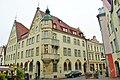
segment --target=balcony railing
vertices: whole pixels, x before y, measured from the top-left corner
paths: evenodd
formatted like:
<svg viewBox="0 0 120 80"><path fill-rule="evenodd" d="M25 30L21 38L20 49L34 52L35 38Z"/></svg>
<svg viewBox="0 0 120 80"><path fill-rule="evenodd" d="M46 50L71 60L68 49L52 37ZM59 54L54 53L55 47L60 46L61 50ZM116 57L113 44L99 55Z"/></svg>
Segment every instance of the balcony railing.
<svg viewBox="0 0 120 80"><path fill-rule="evenodd" d="M58 54L45 53L41 54L41 59L44 60L55 60L53 59L58 60L60 59L60 55Z"/></svg>
<svg viewBox="0 0 120 80"><path fill-rule="evenodd" d="M43 38L42 40L42 44L49 44L59 46L59 40L55 39L47 38Z"/></svg>

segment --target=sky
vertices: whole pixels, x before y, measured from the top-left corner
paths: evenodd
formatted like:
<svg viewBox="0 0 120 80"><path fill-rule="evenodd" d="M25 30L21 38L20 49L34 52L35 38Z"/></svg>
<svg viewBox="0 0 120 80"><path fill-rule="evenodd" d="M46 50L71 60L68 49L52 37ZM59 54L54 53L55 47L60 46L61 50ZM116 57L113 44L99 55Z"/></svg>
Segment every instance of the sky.
<svg viewBox="0 0 120 80"><path fill-rule="evenodd" d="M15 18L16 16L16 20L24 25L29 29L34 16L38 6L39 4L40 10L45 11L48 5L49 11L50 9L50 14L55 16L57 17L72 27L77 28L79 27L81 31L85 34L86 38L90 38L90 39L95 35L98 41L102 42L102 39L99 25L97 17L96 17L98 13L98 8L102 7L103 5L101 0L0 0L0 46L5 45L6 45L12 28Z"/></svg>

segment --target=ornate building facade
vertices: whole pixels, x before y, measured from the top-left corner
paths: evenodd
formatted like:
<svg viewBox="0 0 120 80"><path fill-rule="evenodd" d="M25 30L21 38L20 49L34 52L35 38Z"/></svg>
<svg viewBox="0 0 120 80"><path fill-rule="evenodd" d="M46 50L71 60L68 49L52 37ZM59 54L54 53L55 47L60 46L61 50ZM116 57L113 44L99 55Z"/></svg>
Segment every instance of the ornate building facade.
<svg viewBox="0 0 120 80"><path fill-rule="evenodd" d="M36 11L35 15L31 24L30 29L27 29L24 25L20 23L15 20L9 37L7 45L6 55L6 59L5 64L9 65L14 64L21 67L22 68L24 68L26 74L32 79L37 78L35 77L46 78L65 77L65 74L69 73L70 71L74 71L76 70L81 72L84 74L85 71L86 73L86 67L85 63L87 59L86 44L85 38L83 33L82 33L78 27L77 29L72 27L71 27L64 22L58 18L54 16L50 15L50 12L48 8L46 9L45 13L39 9L39 6Z"/></svg>

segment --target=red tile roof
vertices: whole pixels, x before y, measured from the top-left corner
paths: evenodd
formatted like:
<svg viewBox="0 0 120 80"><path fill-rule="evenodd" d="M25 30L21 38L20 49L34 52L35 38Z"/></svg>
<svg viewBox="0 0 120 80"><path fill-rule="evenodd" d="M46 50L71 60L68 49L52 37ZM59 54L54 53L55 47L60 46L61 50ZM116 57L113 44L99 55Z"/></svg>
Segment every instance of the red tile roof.
<svg viewBox="0 0 120 80"><path fill-rule="evenodd" d="M53 24L54 25L55 23L56 27L55 29L60 31L64 32L63 29L63 28L67 29L67 32L66 33L72 34L75 35L75 34L73 34L73 31L77 33L76 34L76 36L83 37L84 37L83 33L79 30L75 28L71 27L64 22L58 18L54 16L50 15L52 16ZM45 14L43 11L40 11L40 12L42 16L42 17L46 15ZM61 22L60 23L60 21L61 21ZM54 27L53 28L54 30Z"/></svg>
<svg viewBox="0 0 120 80"><path fill-rule="evenodd" d="M18 22L16 22L16 26L17 36L17 40L20 40L23 34L24 34L28 33L29 29L27 28L22 24Z"/></svg>

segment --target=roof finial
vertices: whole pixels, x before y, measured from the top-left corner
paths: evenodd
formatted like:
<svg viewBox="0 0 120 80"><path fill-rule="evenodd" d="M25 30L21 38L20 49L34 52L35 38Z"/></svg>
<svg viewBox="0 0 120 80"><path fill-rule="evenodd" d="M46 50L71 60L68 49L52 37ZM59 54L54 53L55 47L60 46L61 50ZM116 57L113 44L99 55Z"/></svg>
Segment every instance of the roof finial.
<svg viewBox="0 0 120 80"><path fill-rule="evenodd" d="M48 4L47 6L47 10L46 8L45 14L50 15L50 12L48 8Z"/></svg>
<svg viewBox="0 0 120 80"><path fill-rule="evenodd" d="M38 5L37 9L39 9L39 0L38 1Z"/></svg>
<svg viewBox="0 0 120 80"><path fill-rule="evenodd" d="M16 11L15 20L16 22L17 19L17 13Z"/></svg>

